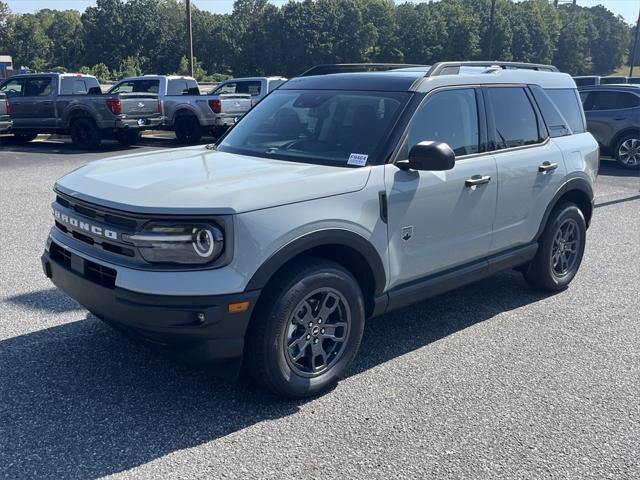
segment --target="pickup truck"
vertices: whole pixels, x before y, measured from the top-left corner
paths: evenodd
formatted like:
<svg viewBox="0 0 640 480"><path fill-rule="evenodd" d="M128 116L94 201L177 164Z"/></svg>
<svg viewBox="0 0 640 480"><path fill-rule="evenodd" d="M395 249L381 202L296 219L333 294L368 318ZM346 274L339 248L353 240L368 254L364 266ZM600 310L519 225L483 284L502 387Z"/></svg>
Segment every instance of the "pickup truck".
<svg viewBox="0 0 640 480"><path fill-rule="evenodd" d="M156 94L102 94L98 81L94 76L77 74L40 73L34 74L16 75L0 83L0 91L6 94L10 101L13 124L12 131L18 141L27 142L32 140L40 133L69 134L77 147L83 149L96 149L104 138L113 138L125 145L131 145L138 140L140 131L158 127L162 121L162 115Z"/></svg>
<svg viewBox="0 0 640 480"><path fill-rule="evenodd" d="M227 80L216 86L214 90L210 93L211 95L232 94L247 94L251 95L252 107L264 98L267 94L287 81L287 78L278 76L270 77L256 77L236 78Z"/></svg>
<svg viewBox="0 0 640 480"><path fill-rule="evenodd" d="M160 128L174 131L179 142L189 144L198 142L203 134L210 133L217 137L252 107L251 96L247 94L228 94L212 97L201 95L197 81L193 77L183 76L146 75L125 78L111 87L108 93L112 94L133 93L152 93L158 96L163 117L163 121Z"/></svg>
<svg viewBox="0 0 640 480"><path fill-rule="evenodd" d="M12 122L10 118L10 104L6 94L0 92L0 133L5 133L10 130L12 126Z"/></svg>

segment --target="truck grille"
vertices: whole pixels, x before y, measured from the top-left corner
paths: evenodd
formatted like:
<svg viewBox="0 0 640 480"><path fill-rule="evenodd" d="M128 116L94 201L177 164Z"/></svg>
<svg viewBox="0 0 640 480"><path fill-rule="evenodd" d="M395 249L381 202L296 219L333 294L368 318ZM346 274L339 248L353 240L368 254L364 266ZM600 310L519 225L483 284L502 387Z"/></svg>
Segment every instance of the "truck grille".
<svg viewBox="0 0 640 480"><path fill-rule="evenodd" d="M94 283L105 287L111 289L115 288L115 283L117 272L113 269L83 258L65 249L56 243L52 241L49 248L50 259L54 261L62 266L66 269L74 272L82 276L88 280Z"/></svg>

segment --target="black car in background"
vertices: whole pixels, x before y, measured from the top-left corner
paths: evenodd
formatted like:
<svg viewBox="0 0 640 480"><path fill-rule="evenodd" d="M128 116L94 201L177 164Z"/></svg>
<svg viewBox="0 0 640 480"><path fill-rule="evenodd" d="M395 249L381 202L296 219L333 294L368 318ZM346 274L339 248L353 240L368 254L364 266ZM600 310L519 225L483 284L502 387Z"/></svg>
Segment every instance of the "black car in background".
<svg viewBox="0 0 640 480"><path fill-rule="evenodd" d="M598 85L578 88L583 105L587 122L587 129L593 135L600 145L602 154L613 156L621 166L628 168L640 169L640 85L626 84L622 85Z"/></svg>

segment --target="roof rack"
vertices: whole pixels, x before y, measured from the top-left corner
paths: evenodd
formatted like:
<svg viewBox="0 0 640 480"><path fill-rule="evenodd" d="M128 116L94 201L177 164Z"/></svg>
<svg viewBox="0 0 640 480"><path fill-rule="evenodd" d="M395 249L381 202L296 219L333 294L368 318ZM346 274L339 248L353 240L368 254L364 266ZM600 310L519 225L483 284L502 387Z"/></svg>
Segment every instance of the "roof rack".
<svg viewBox="0 0 640 480"><path fill-rule="evenodd" d="M450 62L440 62L433 65L426 74L425 77L430 77L442 75L455 75L460 73L460 67L483 67L492 68L490 67L500 68L505 70L510 69L523 69L552 72L560 71L553 65L538 64L519 62L487 61L452 61Z"/></svg>
<svg viewBox="0 0 640 480"><path fill-rule="evenodd" d="M337 73L372 72L377 71L386 71L396 69L416 67L427 67L426 65L412 64L377 63L354 63L350 64L323 64L312 67L300 75L301 77L323 75Z"/></svg>

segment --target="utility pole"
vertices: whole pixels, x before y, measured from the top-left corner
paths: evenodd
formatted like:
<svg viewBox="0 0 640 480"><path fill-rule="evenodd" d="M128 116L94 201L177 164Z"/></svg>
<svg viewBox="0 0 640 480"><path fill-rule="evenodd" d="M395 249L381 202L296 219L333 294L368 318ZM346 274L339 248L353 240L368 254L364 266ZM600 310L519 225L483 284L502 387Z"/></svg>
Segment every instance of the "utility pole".
<svg viewBox="0 0 640 480"><path fill-rule="evenodd" d="M496 0L492 0L491 8L490 21L489 41L488 54L488 59L491 60L493 59L493 45L495 26L495 18Z"/></svg>
<svg viewBox="0 0 640 480"><path fill-rule="evenodd" d="M633 76L634 63L635 63L637 52L639 40L640 32L640 9L639 11L638 19L636 25L636 29L633 47L631 57L630 66L630 70L629 77Z"/></svg>
<svg viewBox="0 0 640 480"><path fill-rule="evenodd" d="M191 0L185 0L186 4L186 19L187 41L187 53L189 65L190 76L194 77L194 71L193 48L192 31L191 8Z"/></svg>

